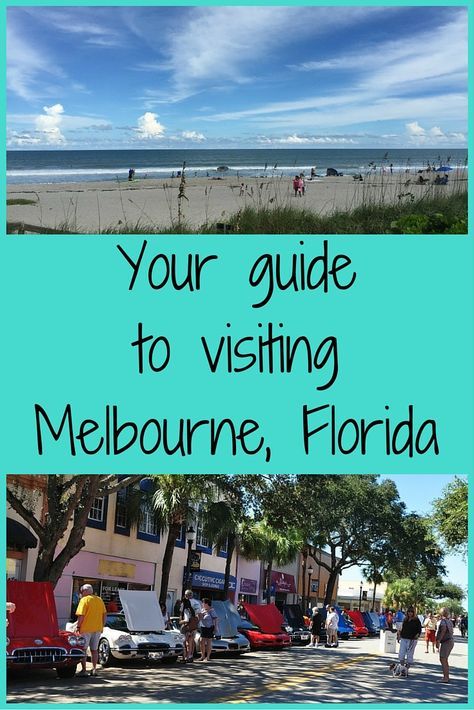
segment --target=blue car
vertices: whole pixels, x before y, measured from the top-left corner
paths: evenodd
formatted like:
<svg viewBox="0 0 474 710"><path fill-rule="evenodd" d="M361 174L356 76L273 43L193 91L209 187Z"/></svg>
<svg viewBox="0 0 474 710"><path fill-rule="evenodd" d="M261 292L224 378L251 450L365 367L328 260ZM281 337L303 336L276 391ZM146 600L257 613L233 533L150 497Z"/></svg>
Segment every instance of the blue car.
<svg viewBox="0 0 474 710"><path fill-rule="evenodd" d="M378 636L380 633L380 624L377 617L377 624L375 622L370 612L366 611L361 613L364 620L365 625L369 633L369 636ZM376 617L376 613L374 616Z"/></svg>

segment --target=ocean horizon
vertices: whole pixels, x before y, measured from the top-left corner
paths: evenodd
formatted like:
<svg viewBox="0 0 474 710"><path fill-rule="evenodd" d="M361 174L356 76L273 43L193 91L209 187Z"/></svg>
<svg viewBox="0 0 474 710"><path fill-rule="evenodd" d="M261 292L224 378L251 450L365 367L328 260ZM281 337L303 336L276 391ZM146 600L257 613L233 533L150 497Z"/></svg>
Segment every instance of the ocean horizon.
<svg viewBox="0 0 474 710"><path fill-rule="evenodd" d="M350 174L389 171L391 166L393 172L411 172L444 165L467 168L467 149L440 150L436 148L410 149L359 149L337 148L318 149L296 148L290 149L260 148L256 149L200 149L178 150L169 149L109 150L7 150L7 184L38 183L55 183L120 180L126 180L130 167L135 169L137 179L169 179L181 169L185 161L187 177L214 177L218 176L255 177L287 176L303 172L308 176L313 167L319 176L325 176L327 168L333 168L344 174Z"/></svg>

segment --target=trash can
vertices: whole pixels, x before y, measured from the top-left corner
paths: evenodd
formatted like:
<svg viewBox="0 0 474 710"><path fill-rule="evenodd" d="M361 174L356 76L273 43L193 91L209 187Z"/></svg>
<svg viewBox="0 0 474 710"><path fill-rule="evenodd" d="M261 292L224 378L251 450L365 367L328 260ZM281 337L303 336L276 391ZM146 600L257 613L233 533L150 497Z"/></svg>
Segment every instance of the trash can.
<svg viewBox="0 0 474 710"><path fill-rule="evenodd" d="M397 635L396 631L382 630L380 634L379 647L379 652L382 654L397 654Z"/></svg>

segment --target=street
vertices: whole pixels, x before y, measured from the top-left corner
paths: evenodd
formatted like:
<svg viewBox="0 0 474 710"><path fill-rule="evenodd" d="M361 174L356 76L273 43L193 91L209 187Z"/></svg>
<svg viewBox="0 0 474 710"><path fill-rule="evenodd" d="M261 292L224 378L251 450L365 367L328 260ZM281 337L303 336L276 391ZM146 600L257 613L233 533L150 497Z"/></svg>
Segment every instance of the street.
<svg viewBox="0 0 474 710"><path fill-rule="evenodd" d="M426 654L423 638L418 643L415 654L415 664L407 679L392 678L388 666L394 656L379 656L379 639L353 639L341 642L338 649L295 647L281 652L252 652L238 658L213 658L211 662L169 666L141 661L101 669L97 677L59 680L54 670L9 674L7 701L11 703L137 703L307 703L311 702L360 703L467 703L467 639L462 638L456 629L456 643L450 657L451 681L450 685L440 683L441 668L437 654Z"/></svg>

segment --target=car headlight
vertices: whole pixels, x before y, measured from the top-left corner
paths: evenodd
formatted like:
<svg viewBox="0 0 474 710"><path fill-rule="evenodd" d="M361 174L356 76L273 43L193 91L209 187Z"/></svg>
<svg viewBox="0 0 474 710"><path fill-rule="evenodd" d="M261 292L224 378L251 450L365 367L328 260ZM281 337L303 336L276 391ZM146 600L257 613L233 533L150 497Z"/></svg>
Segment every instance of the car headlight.
<svg viewBox="0 0 474 710"><path fill-rule="evenodd" d="M6 638L6 644L7 646L10 644L10 640L7 636Z"/></svg>
<svg viewBox="0 0 474 710"><path fill-rule="evenodd" d="M287 633L291 633L293 630L294 629L290 626L284 626L285 630Z"/></svg>
<svg viewBox="0 0 474 710"><path fill-rule="evenodd" d="M68 644L74 647L77 646L83 646L85 641L85 639L81 636L76 636L72 635L68 637Z"/></svg>
<svg viewBox="0 0 474 710"><path fill-rule="evenodd" d="M122 634L118 636L116 640L117 644L131 644L133 643L132 638L129 634Z"/></svg>

